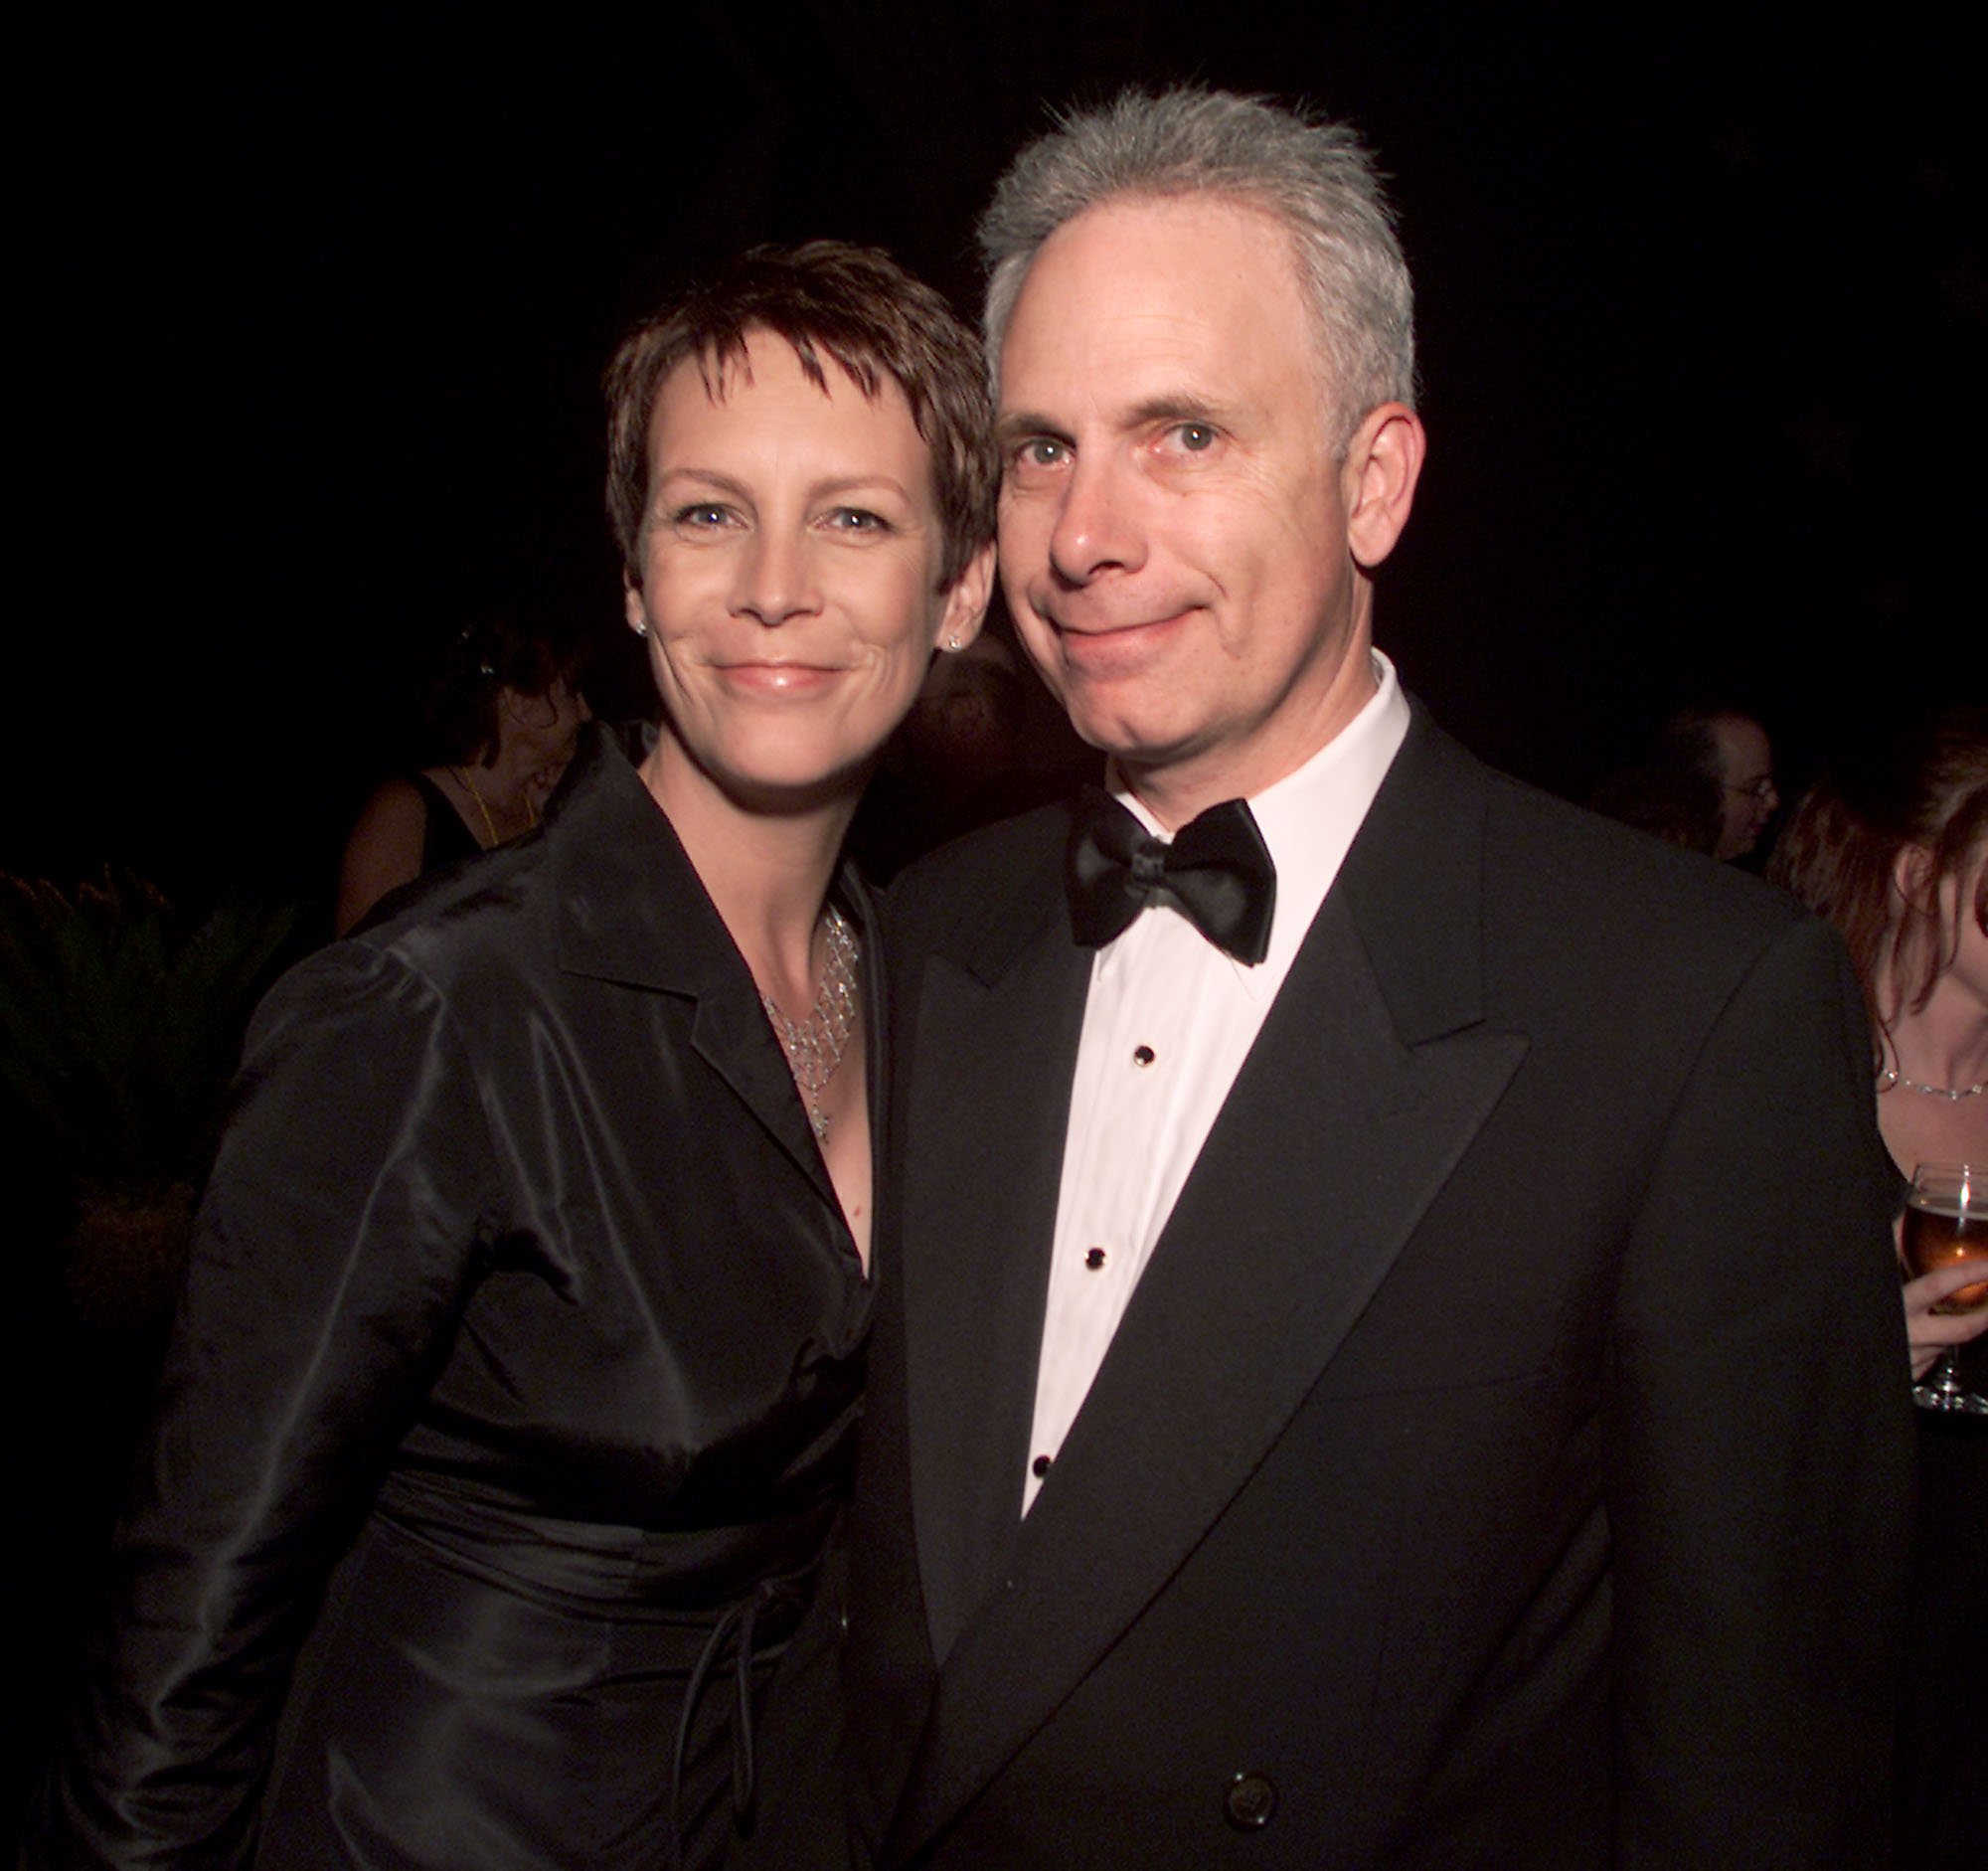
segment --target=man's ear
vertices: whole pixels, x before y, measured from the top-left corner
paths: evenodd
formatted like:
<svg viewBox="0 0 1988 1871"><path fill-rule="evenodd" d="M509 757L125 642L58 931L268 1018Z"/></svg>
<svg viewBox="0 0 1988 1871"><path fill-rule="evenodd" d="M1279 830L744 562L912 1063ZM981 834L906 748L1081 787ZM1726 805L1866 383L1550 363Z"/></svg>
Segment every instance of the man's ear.
<svg viewBox="0 0 1988 1871"><path fill-rule="evenodd" d="M995 562L995 545L990 541L975 553L945 595L935 647L944 650L964 649L980 632L991 598Z"/></svg>
<svg viewBox="0 0 1988 1871"><path fill-rule="evenodd" d="M1426 434L1415 413L1403 403L1391 402L1376 407L1361 421L1349 445L1340 479L1346 506L1348 545L1357 564L1369 571L1388 558L1408 521L1426 449Z"/></svg>

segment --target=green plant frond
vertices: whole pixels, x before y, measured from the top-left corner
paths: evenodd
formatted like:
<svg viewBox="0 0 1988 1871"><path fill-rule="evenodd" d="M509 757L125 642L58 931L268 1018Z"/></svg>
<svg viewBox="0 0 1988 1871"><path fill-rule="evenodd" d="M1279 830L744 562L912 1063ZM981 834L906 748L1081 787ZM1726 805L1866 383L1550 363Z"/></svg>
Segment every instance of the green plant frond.
<svg viewBox="0 0 1988 1871"><path fill-rule="evenodd" d="M95 1184L172 1182L202 1173L248 1016L297 919L294 907L226 906L187 935L166 897L145 880L106 867L101 883L87 883L68 896L51 883L0 877L0 1075L65 1146L76 1174Z"/></svg>

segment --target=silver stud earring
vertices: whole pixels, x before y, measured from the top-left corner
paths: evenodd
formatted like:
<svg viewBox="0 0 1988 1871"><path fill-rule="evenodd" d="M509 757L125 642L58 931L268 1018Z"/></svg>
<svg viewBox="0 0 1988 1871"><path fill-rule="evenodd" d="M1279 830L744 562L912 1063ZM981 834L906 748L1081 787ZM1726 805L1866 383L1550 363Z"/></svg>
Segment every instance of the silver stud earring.
<svg viewBox="0 0 1988 1871"><path fill-rule="evenodd" d="M945 646L948 652L956 653L960 651L963 646L958 633L953 633L948 638Z"/></svg>
<svg viewBox="0 0 1988 1871"><path fill-rule="evenodd" d="M632 623L631 627L638 638L646 638L648 634L648 627L645 620L639 620Z"/></svg>

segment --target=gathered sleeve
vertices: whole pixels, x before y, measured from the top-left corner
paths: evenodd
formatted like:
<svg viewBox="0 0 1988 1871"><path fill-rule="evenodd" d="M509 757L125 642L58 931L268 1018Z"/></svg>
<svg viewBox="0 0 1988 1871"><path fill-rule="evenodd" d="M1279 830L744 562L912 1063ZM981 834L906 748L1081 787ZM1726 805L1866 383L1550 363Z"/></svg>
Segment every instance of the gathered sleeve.
<svg viewBox="0 0 1988 1871"><path fill-rule="evenodd" d="M329 1571L367 1512L383 1472L444 1361L499 1199L478 1079L443 994L393 952L345 942L305 961L271 992L251 1027L235 1108L201 1211L185 1289L165 1365L158 1413L114 1551L115 1619L91 1654L83 1705L38 1814L52 1865L244 1865L252 1857L257 1804L292 1664L314 1618Z"/></svg>

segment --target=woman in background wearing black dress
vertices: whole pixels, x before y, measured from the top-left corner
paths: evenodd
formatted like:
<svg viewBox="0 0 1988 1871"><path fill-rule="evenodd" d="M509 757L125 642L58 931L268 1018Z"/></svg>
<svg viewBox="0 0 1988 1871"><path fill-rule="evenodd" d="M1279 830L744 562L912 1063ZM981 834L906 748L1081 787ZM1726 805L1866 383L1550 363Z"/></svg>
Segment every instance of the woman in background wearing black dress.
<svg viewBox="0 0 1988 1871"><path fill-rule="evenodd" d="M342 856L333 925L338 936L348 934L390 891L458 860L492 848L532 829L571 758L589 709L579 683L585 661L581 644L557 641L550 633L495 619L467 626L453 642L448 663L431 685L425 714L439 762L378 785L361 811Z"/></svg>
<svg viewBox="0 0 1988 1871"><path fill-rule="evenodd" d="M836 860L871 762L914 696L932 655L973 638L989 592L995 474L977 344L938 298L872 252L818 244L750 256L632 335L610 369L610 504L625 557L628 622L646 641L666 724L633 762L595 725L543 826L294 970L256 1017L237 1113L210 1185L148 1463L119 1544L120 1616L40 1818L52 1864L529 1868L711 1864L752 1790L731 1767L752 1696L802 1610L844 1480L869 1304L875 963L862 892Z"/></svg>
<svg viewBox="0 0 1988 1871"><path fill-rule="evenodd" d="M1880 1129L1905 1185L1920 1162L1988 1163L1988 709L1953 710L1905 732L1873 733L1801 800L1766 873L1837 925L1856 963L1872 1013ZM1979 1775L1988 1751L1988 1685L1977 1660L1988 1653L1988 1419L1920 1412L1918 1555L1899 1755L1899 1863L1903 1871L1958 1871L1979 1865L1984 1830ZM1944 1348L1981 1338L1988 1312L1944 1316L1929 1309L1969 1278L1952 1268L1905 1282L1904 1294L1914 1376L1922 1376ZM1988 1390L1988 1367L1978 1343L1962 1354L1962 1376L1976 1392Z"/></svg>

